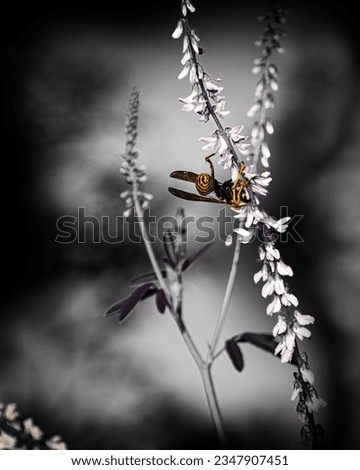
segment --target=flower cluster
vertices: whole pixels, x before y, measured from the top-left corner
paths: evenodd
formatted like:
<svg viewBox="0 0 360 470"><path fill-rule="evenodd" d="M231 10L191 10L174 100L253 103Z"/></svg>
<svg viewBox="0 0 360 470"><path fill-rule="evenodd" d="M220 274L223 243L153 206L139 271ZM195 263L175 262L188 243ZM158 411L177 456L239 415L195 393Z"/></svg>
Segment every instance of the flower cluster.
<svg viewBox="0 0 360 470"><path fill-rule="evenodd" d="M299 357L298 361L299 371L294 373L293 391L290 399L293 401L298 398L298 402L296 409L299 421L305 425L309 425L309 416L313 413L318 413L320 408L328 405L318 394L314 386L315 378L313 373L309 368L307 355L303 352ZM304 426L302 433L306 433L303 437L304 440L311 440L308 435L314 432ZM323 431L321 426L317 425L315 432L320 435Z"/></svg>
<svg viewBox="0 0 360 470"><path fill-rule="evenodd" d="M201 54L203 51L198 44L200 40L194 29L190 25L187 19L187 11L195 12L195 9L189 1L182 3L183 18L178 21L176 28L171 36L175 39L179 39L183 34L183 55L181 62L183 68L177 79L182 79L189 75L189 80L192 86L190 94L185 98L178 98L183 104L183 110L188 111L193 111L200 115L200 121L207 122L211 114L215 114L218 117L222 118L229 114L229 111L225 110L226 105L226 101L225 97L221 95L223 88L221 85L221 79L212 80L197 59L197 55Z"/></svg>
<svg viewBox="0 0 360 470"><path fill-rule="evenodd" d="M124 160L121 166L120 171L125 177L127 183L132 185L132 189L124 191L120 194L120 197L125 200L126 209L123 214L127 218L135 206L134 197L137 197L138 200L142 209L147 209L149 202L152 198L152 195L139 190L138 188L139 184L145 182L147 178L145 165L137 165L138 152L135 149L137 134L138 120L139 98L139 92L137 89L133 88L130 94L125 132L126 136L126 144L125 151L122 156Z"/></svg>
<svg viewBox="0 0 360 470"><path fill-rule="evenodd" d="M44 432L36 425L35 425L32 418L22 419L21 418L16 406L13 402L7 405L0 404L0 449L29 449L33 450L42 449L62 450L66 449L66 445L60 436L56 435L49 439L44 439Z"/></svg>
<svg viewBox="0 0 360 470"><path fill-rule="evenodd" d="M202 149L216 153L218 153L220 157L218 163L222 165L224 169L228 169L234 171L233 180L237 176L238 166L234 163L234 157L233 148L236 147L242 155L247 155L250 145L248 142L248 136L241 135L241 133L244 128L243 124L238 126L230 127L225 128L225 134L227 138L226 141L222 134L217 130L209 137L201 137L199 140L204 142ZM231 149L228 144L229 138L233 145L232 145Z"/></svg>
<svg viewBox="0 0 360 470"><path fill-rule="evenodd" d="M247 155L251 144L247 143L248 137L242 135L243 125L229 127L224 129L221 124L219 118L223 118L231 112L226 109L226 99L222 92L221 79L212 80L198 60L197 56L204 52L199 46L199 38L195 31L190 25L187 18L187 10L192 12L195 10L189 1L183 1L182 6L183 18L180 19L172 35L175 39L180 38L183 34L183 55L181 62L183 68L178 76L179 80L189 75L189 79L191 86L191 92L187 97L178 99L183 103L182 109L185 111L193 111L199 115L202 122L208 122L210 116L212 116L218 128L210 137L204 137L200 139L205 142L203 149L209 150L219 154L220 158L219 163L226 169L230 169L238 170L240 161L237 156L236 148L241 153Z"/></svg>
<svg viewBox="0 0 360 470"><path fill-rule="evenodd" d="M280 356L281 362L285 363L294 361L294 353L297 348L296 339L302 340L312 335L307 326L315 322L311 315L304 315L297 309L299 302L297 298L290 290L286 278L293 276L293 269L285 263L275 245L279 235L287 230L290 217L285 217L278 220L268 215L265 211L260 209L258 196L266 196L268 186L272 179L269 171L258 173L255 165L250 165L244 168L244 177L250 182L245 189L251 202L239 208L233 208L240 223L239 227L234 230L242 243L248 243L254 239L256 234L261 241L259 248L259 260L262 264L261 268L254 276L254 283L263 282L261 293L263 297L270 300L265 313L270 316L276 314L278 319L273 329L273 336L277 342L274 353ZM308 423L310 413L317 412L320 406L326 406L325 401L319 397L313 385L314 381L314 375L308 365L306 354L304 353L296 357L299 372L295 375L294 389L292 400L299 396L297 411L300 421Z"/></svg>
<svg viewBox="0 0 360 470"><path fill-rule="evenodd" d="M267 135L273 134L274 128L271 118L266 115L266 111L275 106L275 102L273 92L278 90L278 71L276 65L271 61L273 50L279 53L284 52L279 41L284 34L284 30L279 26L286 21L286 12L282 9L275 6L269 8L268 13L258 19L265 23L264 28L259 38L255 43L257 46L262 47L262 55L254 60L253 74L260 76L256 84L255 93L255 101L247 113L249 117L258 116L252 127L251 136L252 158L256 165L260 156L263 167L269 167L270 152L267 140Z"/></svg>
<svg viewBox="0 0 360 470"><path fill-rule="evenodd" d="M271 316L277 313L278 320L273 329L273 336L278 342L273 354L280 355L281 362L285 363L294 361L294 354L297 349L296 339L302 340L311 336L311 332L306 326L314 323L315 319L310 315L304 315L297 309L299 302L296 296L290 290L285 278L293 276L293 270L281 258L279 250L275 246L275 242L269 240L262 243L259 248L259 258L262 263L262 267L254 276L254 282L257 283L261 280L264 284L261 293L264 298L272 297L265 312ZM326 406L326 402L319 397L313 385L315 378L309 367L306 353L297 354L295 362L299 372L295 373L295 379L293 389L292 400L299 396L299 402L297 406L297 412L300 422L308 423L310 413L318 412L320 406ZM265 224L264 236L268 236L270 227L281 233L287 229L286 222L287 217L269 225L264 219L260 222Z"/></svg>

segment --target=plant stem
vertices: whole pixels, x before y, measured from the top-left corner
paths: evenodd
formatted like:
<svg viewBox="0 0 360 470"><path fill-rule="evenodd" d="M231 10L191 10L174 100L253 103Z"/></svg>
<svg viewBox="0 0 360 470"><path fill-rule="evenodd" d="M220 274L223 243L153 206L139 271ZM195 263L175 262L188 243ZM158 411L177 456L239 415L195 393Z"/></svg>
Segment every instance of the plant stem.
<svg viewBox="0 0 360 470"><path fill-rule="evenodd" d="M211 418L217 435L222 447L226 449L226 440L223 421L212 377L211 369L212 363L207 362L202 358L187 329L181 317L181 312L177 311L175 315L172 310L172 315L178 327L182 337L200 373L206 397Z"/></svg>
<svg viewBox="0 0 360 470"><path fill-rule="evenodd" d="M225 442L226 442L222 418L211 374L211 364L203 359L190 334L182 318L182 303L180 298L175 309L169 288L163 277L151 245L148 238L143 218L143 212L138 199L136 183L133 183L133 192L136 214L138 218L142 236L148 255L158 281L166 296L170 312L189 351L200 373L205 392L210 414L218 437L221 444L225 449Z"/></svg>
<svg viewBox="0 0 360 470"><path fill-rule="evenodd" d="M237 272L237 269L240 256L241 248L241 243L239 238L237 236L232 263L224 298L220 314L219 315L212 339L209 348L208 360L211 361L214 357L215 351L225 322L232 293Z"/></svg>
<svg viewBox="0 0 360 470"><path fill-rule="evenodd" d="M207 400L208 405L214 427L217 433L218 437L223 449L226 449L226 439L222 417L212 377L211 369L212 363L208 363L203 365L200 369L201 376L203 383Z"/></svg>
<svg viewBox="0 0 360 470"><path fill-rule="evenodd" d="M154 253L150 242L147 235L146 228L144 222L144 215L141 207L139 201L137 193L137 183L134 181L132 185L133 189L133 194L135 207L135 211L138 218L141 234L152 266L156 275L158 281L168 301L170 300L170 294L168 286L165 281L161 273L161 271Z"/></svg>
<svg viewBox="0 0 360 470"><path fill-rule="evenodd" d="M200 75L199 70L201 66L199 62L195 51L191 43L191 29L187 18L184 18L184 23L186 31L189 41L189 47L192 59L195 65L196 71L197 80L200 86L202 94L206 101L208 110L214 121L218 129L220 135L223 137L232 153L234 159L239 166L240 160L238 156L235 148L228 134L222 125L219 119L214 110L211 102L209 96L208 92Z"/></svg>

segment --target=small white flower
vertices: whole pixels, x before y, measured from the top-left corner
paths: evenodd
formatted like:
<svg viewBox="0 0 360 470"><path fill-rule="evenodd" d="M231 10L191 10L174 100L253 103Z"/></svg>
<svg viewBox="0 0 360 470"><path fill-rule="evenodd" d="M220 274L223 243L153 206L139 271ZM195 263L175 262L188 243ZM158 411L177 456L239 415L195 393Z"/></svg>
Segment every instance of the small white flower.
<svg viewBox="0 0 360 470"><path fill-rule="evenodd" d="M267 168L269 167L269 163L268 161L269 159L264 156L262 156L261 159L262 165Z"/></svg>
<svg viewBox="0 0 360 470"><path fill-rule="evenodd" d="M280 253L278 249L276 248L275 248L274 244L269 242L270 243L266 243L265 247L266 253L266 259L272 261L281 259L280 258Z"/></svg>
<svg viewBox="0 0 360 470"><path fill-rule="evenodd" d="M43 433L42 431L38 426L34 425L33 420L32 418L29 418L23 421L23 423L25 432L30 435L33 439L38 440L42 439Z"/></svg>
<svg viewBox="0 0 360 470"><path fill-rule="evenodd" d="M218 164L221 164L224 169L230 169L232 166L233 160L233 156L232 152L228 149L226 149L226 151L224 153L220 154L220 158L218 162Z"/></svg>
<svg viewBox="0 0 360 470"><path fill-rule="evenodd" d="M301 340L302 340L305 338L309 338L311 335L311 333L307 328L299 326L295 323L293 327L293 330L297 337Z"/></svg>
<svg viewBox="0 0 360 470"><path fill-rule="evenodd" d="M193 34L190 39L191 45L196 54L199 54L199 50L197 42L198 42L199 38L195 37L194 36Z"/></svg>
<svg viewBox="0 0 360 470"><path fill-rule="evenodd" d="M274 127L271 118L267 117L265 121L265 129L268 134L273 134L274 132Z"/></svg>
<svg viewBox="0 0 360 470"><path fill-rule="evenodd" d="M275 91L279 90L278 89L278 83L275 79L271 79L270 82L270 87Z"/></svg>
<svg viewBox="0 0 360 470"><path fill-rule="evenodd" d="M326 401L319 397L314 389L313 389L308 396L306 401L306 405L309 410L310 411L316 413L319 411L320 407L326 407L327 405Z"/></svg>
<svg viewBox="0 0 360 470"><path fill-rule="evenodd" d="M265 98L264 103L265 109L275 108L275 103L273 95L270 93L268 93Z"/></svg>
<svg viewBox="0 0 360 470"><path fill-rule="evenodd" d="M188 10L192 13L195 11L195 7L192 4L190 0L185 0L185 3Z"/></svg>
<svg viewBox="0 0 360 470"><path fill-rule="evenodd" d="M153 195L148 193L142 192L141 191L141 196L145 199L149 201L153 200Z"/></svg>
<svg viewBox="0 0 360 470"><path fill-rule="evenodd" d="M239 126L230 127L232 128L228 129L228 133L231 139L234 143L237 143L242 140L245 140L246 136L243 136L241 133L244 128L244 125L237 125Z"/></svg>
<svg viewBox="0 0 360 470"><path fill-rule="evenodd" d="M267 141L263 140L261 144L261 150L262 156L266 159L267 159L271 156L270 151Z"/></svg>
<svg viewBox="0 0 360 470"><path fill-rule="evenodd" d="M223 89L224 88L220 86L215 82L219 82L222 80L220 79L215 80L217 81L211 80L207 77L204 77L204 78L203 82L205 87L209 92L218 93L222 91Z"/></svg>
<svg viewBox="0 0 360 470"><path fill-rule="evenodd" d="M292 305L296 307L297 307L299 303L297 297L294 295L287 292L283 292L285 293L281 296L281 301L284 306L288 307Z"/></svg>
<svg viewBox="0 0 360 470"><path fill-rule="evenodd" d="M238 234L238 237L241 243L245 244L249 243L253 240L254 234L254 232L253 231L249 231L242 228L238 228L234 229L234 232Z"/></svg>
<svg viewBox="0 0 360 470"><path fill-rule="evenodd" d="M16 403L11 403L7 405L6 406L4 412L4 417L9 421L14 421L19 416L19 412L17 411L17 407Z"/></svg>
<svg viewBox="0 0 360 470"><path fill-rule="evenodd" d="M262 71L262 67L258 65L254 66L251 71L254 75L255 75L261 72Z"/></svg>
<svg viewBox="0 0 360 470"><path fill-rule="evenodd" d="M190 83L195 83L197 80L197 70L195 65L193 64L191 67L189 75L189 79Z"/></svg>
<svg viewBox="0 0 360 470"><path fill-rule="evenodd" d="M280 276L276 275L275 278L275 290L276 294L281 295L285 292L285 287L283 279Z"/></svg>
<svg viewBox="0 0 360 470"><path fill-rule="evenodd" d="M183 55L189 48L189 40L188 35L185 35L183 39L183 45L182 49Z"/></svg>
<svg viewBox="0 0 360 470"><path fill-rule="evenodd" d="M176 39L180 38L183 32L183 22L180 20L179 20L175 29L172 34L172 36L175 40Z"/></svg>
<svg viewBox="0 0 360 470"><path fill-rule="evenodd" d="M205 150L210 150L217 151L219 147L219 142L218 135L216 134L214 134L210 137L200 137L199 140L205 142L205 145L201 148Z"/></svg>
<svg viewBox="0 0 360 470"><path fill-rule="evenodd" d="M61 436L56 435L54 436L46 442L47 446L54 450L66 450L66 445L63 441L61 437Z"/></svg>
<svg viewBox="0 0 360 470"><path fill-rule="evenodd" d="M268 305L266 310L266 314L271 316L274 313L276 313L280 311L281 309L281 302L278 296L275 295L273 301Z"/></svg>
<svg viewBox="0 0 360 470"><path fill-rule="evenodd" d="M231 245L233 241L233 237L232 233L230 234L226 237L225 244L226 246L230 246Z"/></svg>
<svg viewBox="0 0 360 470"><path fill-rule="evenodd" d="M300 372L302 377L304 381L312 385L315 381L315 377L313 373L307 366L305 363L303 363L300 368Z"/></svg>
<svg viewBox="0 0 360 470"><path fill-rule="evenodd" d="M285 217L280 219L274 223L273 228L279 232L279 233L283 233L287 230L288 226L287 222L291 220L291 217Z"/></svg>
<svg viewBox="0 0 360 470"><path fill-rule="evenodd" d="M177 78L180 80L187 76L190 70L191 66L191 62L189 61L187 61L184 66L182 70L179 74Z"/></svg>
<svg viewBox="0 0 360 470"><path fill-rule="evenodd" d="M290 400L293 401L298 397L302 390L301 386L298 380L295 380L293 385L293 389L292 394Z"/></svg>
<svg viewBox="0 0 360 470"><path fill-rule="evenodd" d="M301 314L298 310L294 310L294 315L297 321L300 325L305 325L312 324L315 322L315 318L309 315L305 315Z"/></svg>
<svg viewBox="0 0 360 470"><path fill-rule="evenodd" d="M255 285L256 284L262 279L263 280L264 280L263 277L264 277L263 270L263 268L267 265L264 265L262 269L256 273L255 273L253 277Z"/></svg>
<svg viewBox="0 0 360 470"><path fill-rule="evenodd" d="M123 213L123 217L125 218L129 217L132 212L133 212L134 208L132 208L134 207L130 208L124 211Z"/></svg>
<svg viewBox="0 0 360 470"><path fill-rule="evenodd" d="M295 335L294 335L288 334L290 335L282 336L280 342L275 349L274 354L275 355L279 354L280 352L280 359L282 363L286 363L291 361L293 356L294 348L294 341Z"/></svg>
<svg viewBox="0 0 360 470"><path fill-rule="evenodd" d="M277 271L280 275L285 276L293 276L293 271L291 267L287 265L280 259L277 263Z"/></svg>
<svg viewBox="0 0 360 470"><path fill-rule="evenodd" d="M126 190L120 193L120 198L125 199L126 199L130 196L128 195L131 195L131 191L130 190Z"/></svg>
<svg viewBox="0 0 360 470"><path fill-rule="evenodd" d="M3 450L3 449L6 450L14 449L16 445L16 438L8 434L3 431L0 431L0 449Z"/></svg>
<svg viewBox="0 0 360 470"><path fill-rule="evenodd" d="M249 117L253 117L261 108L261 103L260 101L256 101L251 107L247 113L248 118Z"/></svg>
<svg viewBox="0 0 360 470"><path fill-rule="evenodd" d="M268 296L273 294L275 287L275 282L273 277L271 276L269 276L265 284L263 285L261 293L262 297L266 298Z"/></svg>
<svg viewBox="0 0 360 470"><path fill-rule="evenodd" d="M287 329L287 324L283 316L279 315L277 324L275 325L272 332L274 337L278 336L284 333Z"/></svg>

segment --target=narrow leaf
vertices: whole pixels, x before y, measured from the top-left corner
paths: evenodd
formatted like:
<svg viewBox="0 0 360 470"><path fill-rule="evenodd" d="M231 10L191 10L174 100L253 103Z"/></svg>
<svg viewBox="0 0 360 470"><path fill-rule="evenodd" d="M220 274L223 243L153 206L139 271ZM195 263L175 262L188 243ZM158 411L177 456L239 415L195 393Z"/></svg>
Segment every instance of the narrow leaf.
<svg viewBox="0 0 360 470"><path fill-rule="evenodd" d="M246 342L251 344L273 354L277 344L272 334L262 333L264 334L258 333L243 333L238 340L238 342Z"/></svg>
<svg viewBox="0 0 360 470"><path fill-rule="evenodd" d="M124 320L137 304L141 300L152 295L157 291L153 283L147 283L142 285L136 289L127 297L119 301L114 304L105 312L104 316L112 316L117 315L119 320L120 321Z"/></svg>
<svg viewBox="0 0 360 470"><path fill-rule="evenodd" d="M144 275L142 275L140 276L131 281L130 285L133 287L140 286L146 283L157 280L155 273L148 273ZM163 270L162 269L161 274L163 278L166 278L167 275L166 270Z"/></svg>
<svg viewBox="0 0 360 470"><path fill-rule="evenodd" d="M176 237L174 237L174 234L169 231L166 231L163 235L163 242L166 254L173 267L175 267L177 259L176 250L176 245L175 243Z"/></svg>
<svg viewBox="0 0 360 470"><path fill-rule="evenodd" d="M161 314L163 314L168 304L164 291L161 289L157 291L156 296L156 306L158 310Z"/></svg>
<svg viewBox="0 0 360 470"><path fill-rule="evenodd" d="M244 334L237 335L230 339L238 343L249 343L261 349L274 355L275 349L279 342L274 338L272 334L262 333L242 333ZM296 365L295 357L289 362ZM273 357L278 357L277 355Z"/></svg>
<svg viewBox="0 0 360 470"><path fill-rule="evenodd" d="M184 271L192 264L202 255L213 245L213 243L209 243L187 257L184 261L182 267L182 271Z"/></svg>
<svg viewBox="0 0 360 470"><path fill-rule="evenodd" d="M244 367L244 363L242 353L239 346L235 340L234 339L230 339L225 342L225 348L236 370L240 372L242 371Z"/></svg>

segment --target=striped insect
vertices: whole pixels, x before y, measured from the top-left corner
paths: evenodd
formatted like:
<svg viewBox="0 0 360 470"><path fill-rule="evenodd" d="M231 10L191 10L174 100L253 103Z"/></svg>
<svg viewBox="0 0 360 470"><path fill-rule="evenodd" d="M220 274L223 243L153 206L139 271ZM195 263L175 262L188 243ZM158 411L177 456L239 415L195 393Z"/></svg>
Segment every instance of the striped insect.
<svg viewBox="0 0 360 470"><path fill-rule="evenodd" d="M212 154L204 159L210 164L210 174L206 173L197 174L190 171L186 171L178 170L171 173L170 177L189 182L194 183L198 194L186 192L172 187L168 188L171 194L182 199L193 201L208 202L226 204L231 204L232 207L240 207L250 201L245 189L249 182L242 174L245 168L245 163L241 163L236 179L233 182L231 179L221 183L215 177L213 164L211 160ZM207 196L212 192L217 197Z"/></svg>

